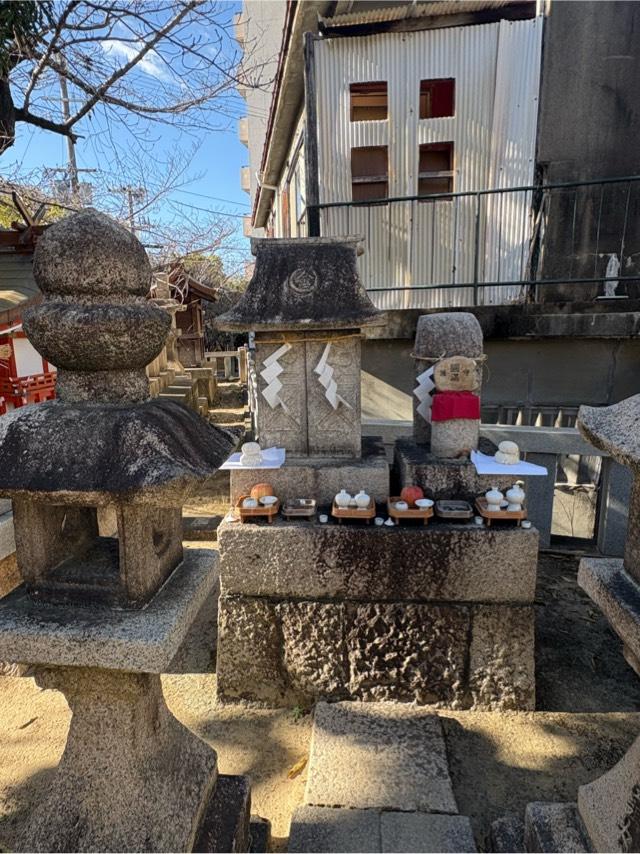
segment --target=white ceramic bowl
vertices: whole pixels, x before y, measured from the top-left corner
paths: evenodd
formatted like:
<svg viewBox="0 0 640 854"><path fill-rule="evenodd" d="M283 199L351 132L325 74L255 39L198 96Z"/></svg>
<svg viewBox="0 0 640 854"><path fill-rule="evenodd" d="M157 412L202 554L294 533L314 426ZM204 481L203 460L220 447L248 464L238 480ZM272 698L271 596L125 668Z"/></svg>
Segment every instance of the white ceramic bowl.
<svg viewBox="0 0 640 854"><path fill-rule="evenodd" d="M434 505L434 501L430 499L426 498L419 498L421 499L416 499L415 503L418 508L423 509L429 508Z"/></svg>
<svg viewBox="0 0 640 854"><path fill-rule="evenodd" d="M260 497L260 503L267 507L272 506L278 501L277 497L272 495L268 495Z"/></svg>
<svg viewBox="0 0 640 854"><path fill-rule="evenodd" d="M408 503L404 501L397 501L395 504L395 509L401 511L409 510L408 509Z"/></svg>
<svg viewBox="0 0 640 854"><path fill-rule="evenodd" d="M253 509L258 507L258 502L255 498L244 498L242 506L248 509Z"/></svg>

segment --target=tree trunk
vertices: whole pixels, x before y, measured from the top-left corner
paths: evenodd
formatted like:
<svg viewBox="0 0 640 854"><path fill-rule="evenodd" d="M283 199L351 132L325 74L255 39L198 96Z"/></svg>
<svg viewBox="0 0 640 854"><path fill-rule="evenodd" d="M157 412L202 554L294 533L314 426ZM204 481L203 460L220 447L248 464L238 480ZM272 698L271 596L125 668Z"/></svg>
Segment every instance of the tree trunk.
<svg viewBox="0 0 640 854"><path fill-rule="evenodd" d="M0 154L4 153L7 149L11 147L15 141L15 111L8 79L0 76Z"/></svg>

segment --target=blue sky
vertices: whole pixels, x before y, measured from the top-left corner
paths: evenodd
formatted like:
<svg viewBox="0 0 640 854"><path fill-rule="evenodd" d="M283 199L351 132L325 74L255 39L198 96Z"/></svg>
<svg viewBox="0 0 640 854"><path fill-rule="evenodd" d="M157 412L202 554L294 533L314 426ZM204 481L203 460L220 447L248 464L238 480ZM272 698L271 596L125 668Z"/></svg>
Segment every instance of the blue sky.
<svg viewBox="0 0 640 854"><path fill-rule="evenodd" d="M245 101L234 92L224 95L221 107L224 113L214 117L218 130L184 130L154 123L141 135L142 123L133 130L113 121L109 124L110 144L114 142L124 156L137 156L143 170L148 167L153 181L152 157L169 158L176 152L190 162L178 180L180 185L154 206L149 215L150 221L176 220L176 213L204 220L210 211L232 215L237 227L233 240L247 252L249 243L242 238L242 214L249 212L249 196L240 187L240 167L248 163L248 150L238 139L237 120L245 111ZM67 141L64 137L20 122L16 127L16 142L0 159L0 173L6 177L14 178L43 170L67 167ZM79 140L75 148L78 165L81 169L97 169L105 171L105 116L96 115L80 119L77 129L85 138ZM142 89L164 84L171 74L152 54L138 72L133 85ZM115 39L101 46L113 62L124 63L131 48ZM107 169L109 182L125 181L127 176L120 176L111 164ZM230 16L240 8L240 3L225 3L225 10ZM49 90L49 103L55 103L57 88ZM95 180L89 172L80 176L82 180Z"/></svg>

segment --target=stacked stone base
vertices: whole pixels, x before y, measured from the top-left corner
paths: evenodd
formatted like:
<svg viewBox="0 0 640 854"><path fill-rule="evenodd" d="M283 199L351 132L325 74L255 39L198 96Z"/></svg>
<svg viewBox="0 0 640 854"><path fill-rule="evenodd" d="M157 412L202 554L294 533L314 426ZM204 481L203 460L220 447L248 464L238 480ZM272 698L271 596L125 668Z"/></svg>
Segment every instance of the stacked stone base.
<svg viewBox="0 0 640 854"><path fill-rule="evenodd" d="M472 526L430 523L429 527L372 528L356 523L344 526L280 521L270 526L225 523L220 527L221 574L217 679L219 699L230 701L243 699L285 706L310 703L320 699L392 700L463 709L534 709L534 601L538 532L516 528L479 529Z"/></svg>

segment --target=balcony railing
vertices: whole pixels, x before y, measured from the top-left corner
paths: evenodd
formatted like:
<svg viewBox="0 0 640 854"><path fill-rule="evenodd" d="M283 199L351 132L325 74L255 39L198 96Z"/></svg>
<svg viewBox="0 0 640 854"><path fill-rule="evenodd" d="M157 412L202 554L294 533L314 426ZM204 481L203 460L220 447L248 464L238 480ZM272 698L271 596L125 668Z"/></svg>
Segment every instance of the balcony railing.
<svg viewBox="0 0 640 854"><path fill-rule="evenodd" d="M380 308L432 308L513 303L548 298L553 288L563 293L571 285L571 299L589 301L599 296L628 297L640 281L640 176L422 196L396 197L373 201L330 202L309 207L309 222L318 222L321 236L360 234L365 238L365 253L360 259L360 273L367 290Z"/></svg>

